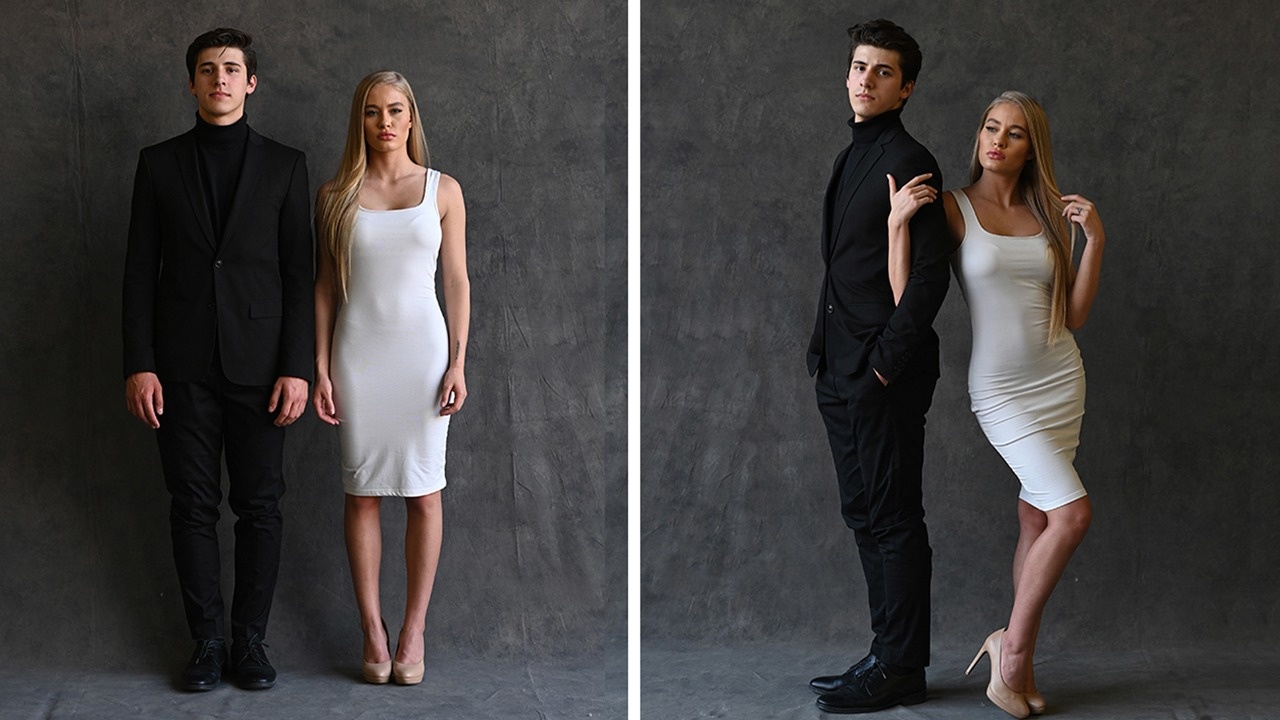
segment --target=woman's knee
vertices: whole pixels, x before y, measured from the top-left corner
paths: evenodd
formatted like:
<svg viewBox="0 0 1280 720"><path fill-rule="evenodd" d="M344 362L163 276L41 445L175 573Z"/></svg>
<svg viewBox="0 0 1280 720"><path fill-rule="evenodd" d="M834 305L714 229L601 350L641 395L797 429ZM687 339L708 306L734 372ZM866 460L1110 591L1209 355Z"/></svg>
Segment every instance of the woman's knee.
<svg viewBox="0 0 1280 720"><path fill-rule="evenodd" d="M377 496L363 496L347 494L345 498L345 504L348 512L358 514L376 513L380 512L381 497Z"/></svg>
<svg viewBox="0 0 1280 720"><path fill-rule="evenodd" d="M1035 535L1042 533L1047 528L1048 522L1048 515L1043 511L1035 507L1024 501L1019 500L1018 515L1020 528L1023 533L1029 533Z"/></svg>
<svg viewBox="0 0 1280 720"><path fill-rule="evenodd" d="M405 497L406 512L425 517L438 517L442 511L442 505L439 491L427 495L415 497Z"/></svg>
<svg viewBox="0 0 1280 720"><path fill-rule="evenodd" d="M1064 530L1078 542L1083 539L1091 524L1092 518L1091 504L1088 498L1084 497L1070 503L1054 512L1054 521Z"/></svg>

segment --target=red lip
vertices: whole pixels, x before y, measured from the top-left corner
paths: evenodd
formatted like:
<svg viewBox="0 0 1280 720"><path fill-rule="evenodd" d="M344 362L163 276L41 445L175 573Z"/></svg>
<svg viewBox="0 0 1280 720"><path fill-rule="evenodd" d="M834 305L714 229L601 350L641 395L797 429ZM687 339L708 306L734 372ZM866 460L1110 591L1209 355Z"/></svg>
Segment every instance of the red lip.
<svg viewBox="0 0 1280 720"><path fill-rule="evenodd" d="M863 93L861 94L857 94L855 97L859 99L866 100L874 100L873 96Z"/></svg>
<svg viewBox="0 0 1280 720"><path fill-rule="evenodd" d="M394 139L396 136L391 133L380 133L377 137L381 140L385 141Z"/></svg>
<svg viewBox="0 0 1280 720"><path fill-rule="evenodd" d="M986 155L990 158L997 160L1001 160L1005 159L1004 154L993 150L994 151L989 151Z"/></svg>

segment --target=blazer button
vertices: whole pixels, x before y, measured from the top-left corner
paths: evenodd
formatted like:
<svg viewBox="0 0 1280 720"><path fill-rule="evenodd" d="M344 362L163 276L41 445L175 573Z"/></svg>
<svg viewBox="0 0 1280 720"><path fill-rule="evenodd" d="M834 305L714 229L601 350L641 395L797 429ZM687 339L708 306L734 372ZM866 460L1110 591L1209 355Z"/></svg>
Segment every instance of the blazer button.
<svg viewBox="0 0 1280 720"><path fill-rule="evenodd" d="M828 314L833 314L834 310L834 306L829 304L826 308L827 315Z"/></svg>
<svg viewBox="0 0 1280 720"><path fill-rule="evenodd" d="M215 261L214 265L213 265L215 269L218 269L222 267L223 263L223 261L219 259Z"/></svg>

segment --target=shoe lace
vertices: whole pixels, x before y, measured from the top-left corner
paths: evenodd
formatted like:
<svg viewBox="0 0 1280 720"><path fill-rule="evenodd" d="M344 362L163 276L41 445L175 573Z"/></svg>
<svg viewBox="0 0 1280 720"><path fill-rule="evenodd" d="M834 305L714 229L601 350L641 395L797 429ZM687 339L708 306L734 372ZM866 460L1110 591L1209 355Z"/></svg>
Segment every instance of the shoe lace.
<svg viewBox="0 0 1280 720"><path fill-rule="evenodd" d="M255 637L248 641L244 650L244 659L256 664L263 665L269 664L265 651L266 643L259 640Z"/></svg>
<svg viewBox="0 0 1280 720"><path fill-rule="evenodd" d="M860 661L849 667L845 674L847 675L852 673L852 679L859 680L878 665L877 661L866 664L859 668L859 665L863 665L863 661Z"/></svg>
<svg viewBox="0 0 1280 720"><path fill-rule="evenodd" d="M198 642L194 655L193 662L200 663L207 659L217 655L222 646L222 642L215 640L203 640Z"/></svg>

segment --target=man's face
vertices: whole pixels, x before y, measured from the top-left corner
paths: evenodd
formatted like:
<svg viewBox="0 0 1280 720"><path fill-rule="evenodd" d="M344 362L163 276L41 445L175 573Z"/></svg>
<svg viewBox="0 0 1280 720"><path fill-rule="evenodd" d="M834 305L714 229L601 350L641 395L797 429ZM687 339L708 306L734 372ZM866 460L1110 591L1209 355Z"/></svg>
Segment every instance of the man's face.
<svg viewBox="0 0 1280 720"><path fill-rule="evenodd" d="M246 69L242 49L229 47L206 48L198 54L193 78L188 89L197 100L201 117L207 122L217 125L227 125L235 122L243 116L245 97L253 93L256 87L256 76L249 76Z"/></svg>
<svg viewBox="0 0 1280 720"><path fill-rule="evenodd" d="M868 45L860 45L855 48L846 81L850 103L857 122L861 122L902 106L903 102L910 96L914 86L913 82L903 83L900 54L896 51Z"/></svg>

